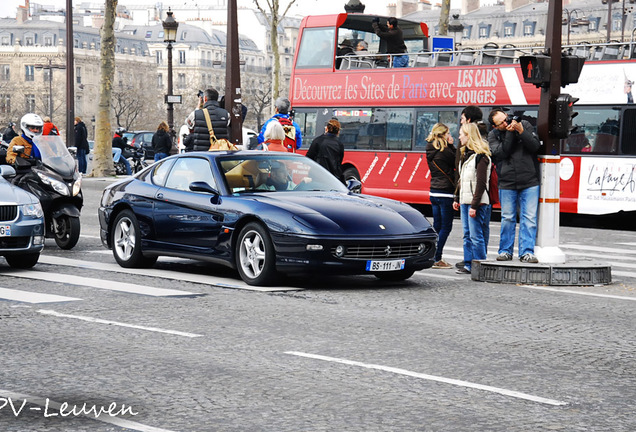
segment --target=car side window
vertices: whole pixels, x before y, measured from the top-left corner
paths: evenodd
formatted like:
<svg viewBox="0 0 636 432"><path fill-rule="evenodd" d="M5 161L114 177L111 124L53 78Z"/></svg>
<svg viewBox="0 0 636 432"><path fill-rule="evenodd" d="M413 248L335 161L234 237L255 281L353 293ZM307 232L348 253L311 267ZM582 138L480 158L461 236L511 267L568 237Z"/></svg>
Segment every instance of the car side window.
<svg viewBox="0 0 636 432"><path fill-rule="evenodd" d="M158 186L164 186L166 178L175 160L171 159L163 161L159 162L152 171L152 183Z"/></svg>
<svg viewBox="0 0 636 432"><path fill-rule="evenodd" d="M208 160L202 158L185 157L177 159L165 183L165 187L180 190L189 191L189 185L193 182L204 182L213 188L217 188L216 183L212 174L210 164Z"/></svg>

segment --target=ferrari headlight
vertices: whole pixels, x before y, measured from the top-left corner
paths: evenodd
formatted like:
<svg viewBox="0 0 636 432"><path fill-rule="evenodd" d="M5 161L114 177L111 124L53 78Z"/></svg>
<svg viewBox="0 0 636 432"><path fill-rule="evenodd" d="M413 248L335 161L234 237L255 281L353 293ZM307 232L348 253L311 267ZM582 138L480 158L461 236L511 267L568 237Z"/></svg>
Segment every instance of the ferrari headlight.
<svg viewBox="0 0 636 432"><path fill-rule="evenodd" d="M69 196L69 189L65 183L61 181L54 178L48 176L37 171L37 173L43 183L50 186L54 190L58 193L62 195Z"/></svg>
<svg viewBox="0 0 636 432"><path fill-rule="evenodd" d="M80 176L74 183L73 185L72 192L73 196L75 196L79 193L81 189L82 179Z"/></svg>
<svg viewBox="0 0 636 432"><path fill-rule="evenodd" d="M22 215L36 218L41 218L43 215L43 211L41 206L39 202L37 203L20 205L20 213L21 211Z"/></svg>

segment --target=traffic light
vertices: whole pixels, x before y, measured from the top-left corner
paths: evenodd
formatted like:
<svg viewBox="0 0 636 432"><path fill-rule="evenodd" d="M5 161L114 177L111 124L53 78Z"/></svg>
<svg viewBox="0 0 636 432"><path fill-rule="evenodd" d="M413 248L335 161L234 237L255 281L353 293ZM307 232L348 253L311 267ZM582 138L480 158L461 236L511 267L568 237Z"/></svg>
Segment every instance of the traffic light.
<svg viewBox="0 0 636 432"><path fill-rule="evenodd" d="M573 55L563 55L561 61L561 87L564 87L569 84L573 83L577 83L586 58Z"/></svg>
<svg viewBox="0 0 636 432"><path fill-rule="evenodd" d="M579 99L567 94L560 94L554 102L554 117L550 123L550 135L554 138L558 138L560 139L567 138L572 128L572 119L578 115L578 113L573 111L574 105Z"/></svg>
<svg viewBox="0 0 636 432"><path fill-rule="evenodd" d="M534 56L521 56L519 59L523 78L525 83L533 84L537 87L539 87L543 84L548 84L550 80L551 58L546 55L536 55Z"/></svg>

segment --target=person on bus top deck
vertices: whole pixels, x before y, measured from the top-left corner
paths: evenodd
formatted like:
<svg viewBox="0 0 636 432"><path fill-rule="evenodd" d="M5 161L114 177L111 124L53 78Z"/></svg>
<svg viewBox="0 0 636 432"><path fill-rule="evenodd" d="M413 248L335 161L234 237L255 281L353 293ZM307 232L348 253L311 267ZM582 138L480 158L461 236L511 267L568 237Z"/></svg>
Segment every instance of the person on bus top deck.
<svg viewBox="0 0 636 432"><path fill-rule="evenodd" d="M386 41L387 47L387 54L391 54L393 59L393 67L407 67L409 62L409 57L407 54L407 48L405 44L402 31L398 26L397 18L393 17L388 18L386 27L382 26L378 17L374 17L372 24L373 29L377 36Z"/></svg>
<svg viewBox="0 0 636 432"><path fill-rule="evenodd" d="M295 147L294 151L301 148L302 144L302 134L299 125L294 121L292 119L289 114L291 106L289 99L280 97L275 100L275 106L276 114L264 123L258 136L258 143L260 144L265 141L265 131L269 122L274 121L280 122L284 128L288 128L290 131L285 130L286 136L285 144L288 148L288 151L293 151L289 149L290 141L296 140L293 144ZM290 129L296 129L293 131Z"/></svg>
<svg viewBox="0 0 636 432"><path fill-rule="evenodd" d="M7 164L14 164L18 156L21 158L28 159L32 158L37 159L41 159L41 154L35 143L33 141L34 138L42 135L43 125L44 124L42 119L39 115L32 113L28 113L21 118L20 125L22 134L17 136L12 139L7 150L6 159ZM17 153L12 149L16 146L23 146L24 148L23 153Z"/></svg>
<svg viewBox="0 0 636 432"><path fill-rule="evenodd" d="M497 170L499 193L501 209L501 230L497 261L507 261L512 260L515 237L517 214L517 206L520 210L520 221L518 247L520 260L525 263L537 263L538 259L533 255L536 242L538 208L540 187L539 164L537 155L541 145L531 124L525 120L519 120L510 117L501 109L493 109L489 115L489 121L493 127L488 136L488 140Z"/></svg>
<svg viewBox="0 0 636 432"><path fill-rule="evenodd" d="M342 56L351 55L355 54L352 44L351 40L345 38L339 45L336 52L336 69L340 68L342 61Z"/></svg>

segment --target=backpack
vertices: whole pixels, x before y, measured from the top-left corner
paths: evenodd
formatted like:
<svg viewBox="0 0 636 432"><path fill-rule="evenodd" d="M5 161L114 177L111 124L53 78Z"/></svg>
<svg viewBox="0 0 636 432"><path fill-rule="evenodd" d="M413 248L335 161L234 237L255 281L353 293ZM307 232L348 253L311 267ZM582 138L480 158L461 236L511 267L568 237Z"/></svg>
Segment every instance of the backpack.
<svg viewBox="0 0 636 432"><path fill-rule="evenodd" d="M491 164L491 171L489 180L488 185L488 192L491 206L499 203L498 175L496 170L496 166L493 161Z"/></svg>
<svg viewBox="0 0 636 432"><path fill-rule="evenodd" d="M289 152L295 153L297 149L296 138L296 129L291 118L282 116L280 117L276 117L279 122L283 127L286 136L283 143Z"/></svg>

